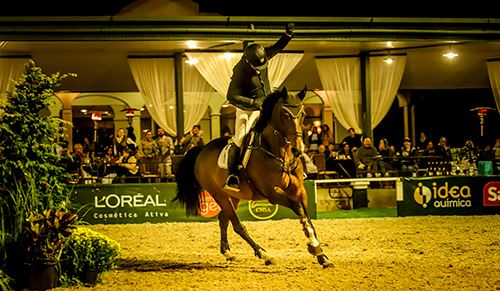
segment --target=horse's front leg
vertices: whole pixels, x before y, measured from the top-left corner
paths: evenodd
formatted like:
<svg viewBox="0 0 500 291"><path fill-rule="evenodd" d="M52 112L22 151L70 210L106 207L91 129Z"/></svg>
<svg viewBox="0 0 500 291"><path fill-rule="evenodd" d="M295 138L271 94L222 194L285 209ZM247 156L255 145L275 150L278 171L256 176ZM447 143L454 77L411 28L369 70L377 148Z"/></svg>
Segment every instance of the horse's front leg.
<svg viewBox="0 0 500 291"><path fill-rule="evenodd" d="M317 234L307 213L307 210L303 203L300 203L290 198L283 189L275 186L274 190L277 195L279 201L274 201L281 205L286 206L293 210L298 216L303 227L304 232L308 240L308 250L311 254L317 258L319 264L321 264L324 268L335 266L328 259L326 255L325 255L317 238Z"/></svg>

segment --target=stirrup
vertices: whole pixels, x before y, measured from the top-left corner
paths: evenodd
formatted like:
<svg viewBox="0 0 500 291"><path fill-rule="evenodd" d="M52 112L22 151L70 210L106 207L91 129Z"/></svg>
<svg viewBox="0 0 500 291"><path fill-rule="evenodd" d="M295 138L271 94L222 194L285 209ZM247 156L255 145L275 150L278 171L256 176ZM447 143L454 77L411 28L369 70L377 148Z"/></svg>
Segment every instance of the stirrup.
<svg viewBox="0 0 500 291"><path fill-rule="evenodd" d="M236 175L232 174L230 175L229 175L223 188L231 191L238 192L240 191L239 184L239 177ZM229 181L232 180L234 181Z"/></svg>

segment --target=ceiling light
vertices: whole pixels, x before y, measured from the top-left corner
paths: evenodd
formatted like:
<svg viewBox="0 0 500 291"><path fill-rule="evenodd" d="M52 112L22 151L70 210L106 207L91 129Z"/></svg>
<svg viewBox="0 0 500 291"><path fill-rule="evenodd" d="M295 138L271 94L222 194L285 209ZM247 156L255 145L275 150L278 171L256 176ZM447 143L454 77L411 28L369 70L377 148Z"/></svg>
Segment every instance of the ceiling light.
<svg viewBox="0 0 500 291"><path fill-rule="evenodd" d="M226 60L231 58L235 56L235 54L233 53L226 53L222 55L221 54L221 58L227 59Z"/></svg>
<svg viewBox="0 0 500 291"><path fill-rule="evenodd" d="M187 63L191 65L193 65L199 62L198 61L196 58L192 58L194 59L190 59L184 62Z"/></svg>
<svg viewBox="0 0 500 291"><path fill-rule="evenodd" d="M458 56L458 54L451 52L450 52L446 54L443 54L444 57L447 57L451 59L457 56Z"/></svg>
<svg viewBox="0 0 500 291"><path fill-rule="evenodd" d="M191 48L197 48L196 43L195 41L188 41L187 43L190 49Z"/></svg>
<svg viewBox="0 0 500 291"><path fill-rule="evenodd" d="M385 59L384 57L383 63L384 62L388 64L392 64L394 61L395 60L391 57L390 52L391 51L388 51L388 55Z"/></svg>
<svg viewBox="0 0 500 291"><path fill-rule="evenodd" d="M391 41L387 41L387 45L388 47L392 47L392 42Z"/></svg>
<svg viewBox="0 0 500 291"><path fill-rule="evenodd" d="M443 54L443 56L448 58L451 59L459 55L457 54L452 52L451 48L451 44L449 47L449 52L447 54Z"/></svg>

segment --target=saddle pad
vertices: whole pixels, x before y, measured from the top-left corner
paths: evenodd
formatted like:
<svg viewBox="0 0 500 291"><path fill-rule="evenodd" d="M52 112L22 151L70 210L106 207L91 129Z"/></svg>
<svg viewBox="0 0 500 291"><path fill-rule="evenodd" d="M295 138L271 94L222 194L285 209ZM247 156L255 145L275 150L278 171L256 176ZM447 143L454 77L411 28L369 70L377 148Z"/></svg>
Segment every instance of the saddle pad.
<svg viewBox="0 0 500 291"><path fill-rule="evenodd" d="M223 149L219 155L218 160L218 166L222 169L228 169L228 154L229 148L231 145L231 143L228 143Z"/></svg>

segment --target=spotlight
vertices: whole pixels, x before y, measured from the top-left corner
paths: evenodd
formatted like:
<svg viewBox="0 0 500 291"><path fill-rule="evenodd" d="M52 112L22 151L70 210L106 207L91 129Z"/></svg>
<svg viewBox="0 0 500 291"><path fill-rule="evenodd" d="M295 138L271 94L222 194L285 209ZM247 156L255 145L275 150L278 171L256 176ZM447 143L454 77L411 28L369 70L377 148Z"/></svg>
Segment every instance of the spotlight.
<svg viewBox="0 0 500 291"><path fill-rule="evenodd" d="M452 52L451 48L451 44L449 47L449 52L447 54L443 54L443 56L448 58L451 59L458 56L458 54Z"/></svg>

